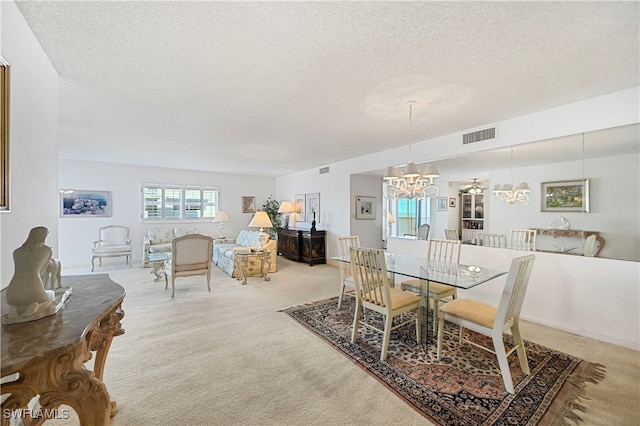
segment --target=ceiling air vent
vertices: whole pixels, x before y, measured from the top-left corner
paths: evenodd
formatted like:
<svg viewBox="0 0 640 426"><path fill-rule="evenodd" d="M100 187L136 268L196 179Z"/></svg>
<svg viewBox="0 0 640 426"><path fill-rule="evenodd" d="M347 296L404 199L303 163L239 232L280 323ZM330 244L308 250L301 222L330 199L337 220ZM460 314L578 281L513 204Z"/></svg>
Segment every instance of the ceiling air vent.
<svg viewBox="0 0 640 426"><path fill-rule="evenodd" d="M325 174L329 173L329 168L328 166L326 167L320 168L319 170L319 174Z"/></svg>
<svg viewBox="0 0 640 426"><path fill-rule="evenodd" d="M463 135L463 144L468 144L490 139L495 139L496 135L496 127L491 127L493 128L489 128L469 133Z"/></svg>

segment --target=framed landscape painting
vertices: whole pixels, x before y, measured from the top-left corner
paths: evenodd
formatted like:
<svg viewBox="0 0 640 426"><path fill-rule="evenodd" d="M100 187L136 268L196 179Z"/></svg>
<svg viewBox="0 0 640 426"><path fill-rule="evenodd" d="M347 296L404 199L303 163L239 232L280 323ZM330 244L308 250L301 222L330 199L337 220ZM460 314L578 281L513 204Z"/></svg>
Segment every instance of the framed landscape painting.
<svg viewBox="0 0 640 426"><path fill-rule="evenodd" d="M541 183L541 211L546 212L589 212L589 179L581 180L559 181Z"/></svg>
<svg viewBox="0 0 640 426"><path fill-rule="evenodd" d="M110 191L76 190L60 190L60 217L110 217L112 208Z"/></svg>

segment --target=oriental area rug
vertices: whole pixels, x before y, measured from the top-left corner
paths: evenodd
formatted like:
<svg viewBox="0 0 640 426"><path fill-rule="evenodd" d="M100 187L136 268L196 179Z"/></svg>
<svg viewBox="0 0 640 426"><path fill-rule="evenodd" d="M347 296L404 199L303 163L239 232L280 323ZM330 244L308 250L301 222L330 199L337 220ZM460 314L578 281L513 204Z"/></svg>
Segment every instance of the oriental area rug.
<svg viewBox="0 0 640 426"><path fill-rule="evenodd" d="M382 334L361 326L356 344L351 344L351 330L355 306L355 298L344 299L341 310L337 310L337 297L305 305L289 308L283 311L306 328L319 336L362 368L433 423L443 425L536 425L577 424L581 419L578 411L585 411L580 401L584 396L584 387L587 382L598 383L604 376L604 367L531 342L525 343L531 373L528 377L522 373L515 353L508 357L516 393L512 395L506 392L495 355L467 344L459 345L457 337L444 335L441 361L436 361L436 342L433 338L427 354L416 343L414 322L392 331L386 363L380 361ZM468 338L491 348L491 340L468 330ZM458 333L453 325L449 324L450 332ZM505 342L511 343L507 335ZM374 316L373 321L382 319Z"/></svg>

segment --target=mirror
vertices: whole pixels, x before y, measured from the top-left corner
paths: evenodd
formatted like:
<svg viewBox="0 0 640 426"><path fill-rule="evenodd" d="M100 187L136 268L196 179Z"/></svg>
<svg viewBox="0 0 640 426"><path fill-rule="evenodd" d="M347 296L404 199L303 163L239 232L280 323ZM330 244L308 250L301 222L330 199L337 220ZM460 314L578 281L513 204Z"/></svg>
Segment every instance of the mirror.
<svg viewBox="0 0 640 426"><path fill-rule="evenodd" d="M468 230L474 230L481 226L477 233L504 235L508 239L511 229L537 229L536 250L578 255L584 254L586 238L592 234L597 234L597 257L636 261L640 261L640 233L638 217L640 206L640 174L639 169L640 125L635 124L465 155L436 161L440 174L437 183L441 190L440 197L447 197L450 205L448 212L432 212L432 236L444 237L444 229L457 228L464 243L483 244L482 238L473 238L474 232L465 232L461 211L470 207L474 217L479 210L481 219ZM581 208L543 206L541 200L558 187L562 189L578 183L585 194L584 204L589 206L588 212ZM530 189L528 205L517 202L511 205L496 203L492 191L495 185L518 184L525 181ZM483 190L484 201L480 206L473 203L472 197L463 196L472 185L474 178Z"/></svg>

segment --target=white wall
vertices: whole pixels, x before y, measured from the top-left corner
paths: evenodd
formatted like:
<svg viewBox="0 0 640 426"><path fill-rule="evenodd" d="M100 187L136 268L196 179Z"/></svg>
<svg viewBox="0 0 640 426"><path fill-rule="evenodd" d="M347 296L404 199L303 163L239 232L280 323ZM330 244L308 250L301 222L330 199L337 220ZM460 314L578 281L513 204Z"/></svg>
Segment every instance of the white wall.
<svg viewBox="0 0 640 426"><path fill-rule="evenodd" d="M11 67L10 106L10 181L11 187L10 212L0 213L0 268L1 286L6 288L13 274L14 268L12 252L25 241L31 228L42 225L50 229L46 242L53 250L54 256L58 255L57 196L58 182L58 76L41 47L33 35L13 1L1 1L1 52Z"/></svg>
<svg viewBox="0 0 640 426"><path fill-rule="evenodd" d="M88 266L90 262L90 251L93 241L98 238L98 228L111 224L117 224L129 227L133 248L133 264L139 266L142 256L142 244L143 236L147 229L154 227L195 226L202 233L215 237L219 236L219 225L208 220L203 222L193 222L141 223L142 204L140 190L142 183L150 183L213 186L220 190L220 209L228 214L230 221L224 224L225 237L234 237L243 229L247 229L253 214L241 212L241 196L255 196L258 210L270 195L275 195L275 180L271 178L211 173L186 170L133 166L66 160L60 160L60 188L71 189L111 191L112 209L112 216L107 218L84 217L59 219L60 245L60 259L64 267ZM122 259L115 258L102 261L122 262Z"/></svg>
<svg viewBox="0 0 640 426"><path fill-rule="evenodd" d="M544 276L543 289L554 289L553 295L537 296L535 289L525 312L527 318L558 328L571 330L576 333L638 349L640 345L637 330L640 300L638 296L640 263L625 261L555 254L540 253L535 269L546 269L536 276ZM640 116L639 87L630 89L497 123L500 129L498 140L463 146L460 141L463 132L413 144L413 157L416 162L425 162L485 150L637 123ZM391 164L403 164L406 160L406 146L370 154L329 165L331 173L319 177L316 169L276 178L278 197L321 190L322 214L332 218L321 228L327 230L327 252L331 255L337 253L335 237L353 233L351 227L351 175L384 168ZM359 234L377 238L380 234L379 224L358 223ZM624 303L619 303L620 297L605 297L592 294L598 289L601 293L604 284L608 295L623 295ZM626 190L638 191L639 182L630 175ZM447 179L436 180L442 194L449 194ZM533 303L545 297L554 298L562 304ZM489 260L500 253L500 249L485 248ZM629 330L631 325L631 332L609 337L609 330ZM565 321L568 312L577 315L578 321ZM379 181L370 188L370 193L376 193L380 187ZM504 250L504 256L513 256L516 251ZM583 270L573 279L576 269ZM418 250L417 255L423 255L425 250ZM537 182L543 180L537 175ZM471 249L465 246L465 253ZM544 225L549 225L545 218ZM445 212L448 218L451 213Z"/></svg>

